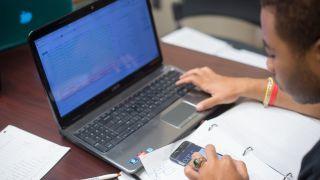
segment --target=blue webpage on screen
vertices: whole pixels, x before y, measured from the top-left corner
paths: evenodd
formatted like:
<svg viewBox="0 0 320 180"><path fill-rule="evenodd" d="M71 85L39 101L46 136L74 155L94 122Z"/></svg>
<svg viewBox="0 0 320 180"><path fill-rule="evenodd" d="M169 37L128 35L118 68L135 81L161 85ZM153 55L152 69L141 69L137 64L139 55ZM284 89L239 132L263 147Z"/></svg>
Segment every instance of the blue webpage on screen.
<svg viewBox="0 0 320 180"><path fill-rule="evenodd" d="M96 11L41 38L35 41L39 54L47 79L61 116L63 116L75 109L129 75L158 57L159 53L157 48L156 39L146 1L136 0L119 0L112 4Z"/></svg>

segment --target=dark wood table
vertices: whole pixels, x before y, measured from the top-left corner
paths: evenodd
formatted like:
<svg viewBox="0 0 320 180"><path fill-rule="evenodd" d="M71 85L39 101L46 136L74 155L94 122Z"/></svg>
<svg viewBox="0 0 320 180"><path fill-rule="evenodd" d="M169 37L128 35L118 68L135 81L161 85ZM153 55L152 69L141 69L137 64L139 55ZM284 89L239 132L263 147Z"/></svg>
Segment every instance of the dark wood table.
<svg viewBox="0 0 320 180"><path fill-rule="evenodd" d="M5 52L0 53L0 70L2 81L2 89L0 93L0 130L4 129L7 125L13 125L39 136L61 145L71 147L71 151L65 155L57 165L51 170L47 174L43 179L76 179L90 177L119 171L118 169L99 159L74 145L64 138L58 133L58 129L52 117L45 93L37 73L29 47L25 45ZM165 63L174 65L185 70L197 67L208 66L221 74L233 76L244 76L260 78L269 76L268 72L260 69L208 55L196 52L166 44L162 44L162 47Z"/></svg>

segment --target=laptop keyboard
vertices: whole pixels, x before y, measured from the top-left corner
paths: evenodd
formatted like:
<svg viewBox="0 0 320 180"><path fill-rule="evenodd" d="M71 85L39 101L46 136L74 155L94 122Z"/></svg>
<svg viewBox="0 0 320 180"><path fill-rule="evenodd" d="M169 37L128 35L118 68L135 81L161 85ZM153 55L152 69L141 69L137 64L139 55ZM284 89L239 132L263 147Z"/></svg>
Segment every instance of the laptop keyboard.
<svg viewBox="0 0 320 180"><path fill-rule="evenodd" d="M171 104L188 93L194 86L190 84L177 87L175 83L180 77L181 73L176 71L170 71L161 76L148 85L119 104L115 107L99 116L94 120L88 123L74 134L78 137L83 140L103 153L107 152L131 134L136 131L147 123Z"/></svg>

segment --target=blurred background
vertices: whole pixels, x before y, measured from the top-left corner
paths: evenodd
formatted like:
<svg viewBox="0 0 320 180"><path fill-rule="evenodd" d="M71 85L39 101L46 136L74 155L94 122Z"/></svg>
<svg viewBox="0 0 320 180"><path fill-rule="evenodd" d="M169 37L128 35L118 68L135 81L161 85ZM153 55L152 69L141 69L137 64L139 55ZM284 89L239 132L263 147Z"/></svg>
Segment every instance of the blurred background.
<svg viewBox="0 0 320 180"><path fill-rule="evenodd" d="M215 14L207 13L203 15L200 14L195 17L188 17L181 23L185 26L191 27L207 34L208 34L224 38L229 38L258 48L262 48L262 37L260 28L255 24L249 22L243 19L232 17L232 11L239 11L238 16L242 12L246 13L253 13L254 16L259 15L260 8L259 7L259 0L195 0L191 1L185 0L151 0L153 7L153 12L159 36L162 37L177 29L176 23L174 15L175 10L173 9L174 4L181 3L186 3L190 2L197 1L197 4L201 4L205 6L210 3L209 9L216 4L216 6L221 7L220 2L222 5L222 7L231 7L229 8L224 8L231 13L227 15ZM87 4L95 0L73 0L76 9ZM255 18L260 18L258 17L252 17Z"/></svg>
<svg viewBox="0 0 320 180"><path fill-rule="evenodd" d="M153 12L159 36L162 37L178 29L186 26L198 30L211 36L220 38L243 49L255 50L250 47L262 49L262 45L259 16L260 7L259 0L169 0L150 0L153 7ZM72 11L87 5L96 0L50 0L46 1L40 0L25 1L15 0L2 0L0 6L0 18L4 25L0 30L1 34L0 39L0 51L25 43L27 36L30 31L39 27ZM36 17L31 23L27 24L32 15ZM24 9L31 9L34 14L29 13ZM20 23L17 21L20 15Z"/></svg>

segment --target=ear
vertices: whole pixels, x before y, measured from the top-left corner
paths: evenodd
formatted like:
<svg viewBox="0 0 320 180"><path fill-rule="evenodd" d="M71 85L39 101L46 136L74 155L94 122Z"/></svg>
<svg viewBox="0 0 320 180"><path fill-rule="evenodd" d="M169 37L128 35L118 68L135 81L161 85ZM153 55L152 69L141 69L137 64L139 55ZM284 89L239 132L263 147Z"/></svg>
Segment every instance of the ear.
<svg viewBox="0 0 320 180"><path fill-rule="evenodd" d="M319 72L320 64L320 39L318 39L313 45L310 49L311 50L307 51L306 55L306 59L311 68L316 68Z"/></svg>
<svg viewBox="0 0 320 180"><path fill-rule="evenodd" d="M320 64L320 39L318 39L314 46L316 61L316 62Z"/></svg>
<svg viewBox="0 0 320 180"><path fill-rule="evenodd" d="M319 76L320 79L320 70L319 72L320 66L320 39L318 39L316 43L313 46L313 47L309 53L310 57L306 60L310 62L308 63L311 71L312 71Z"/></svg>

